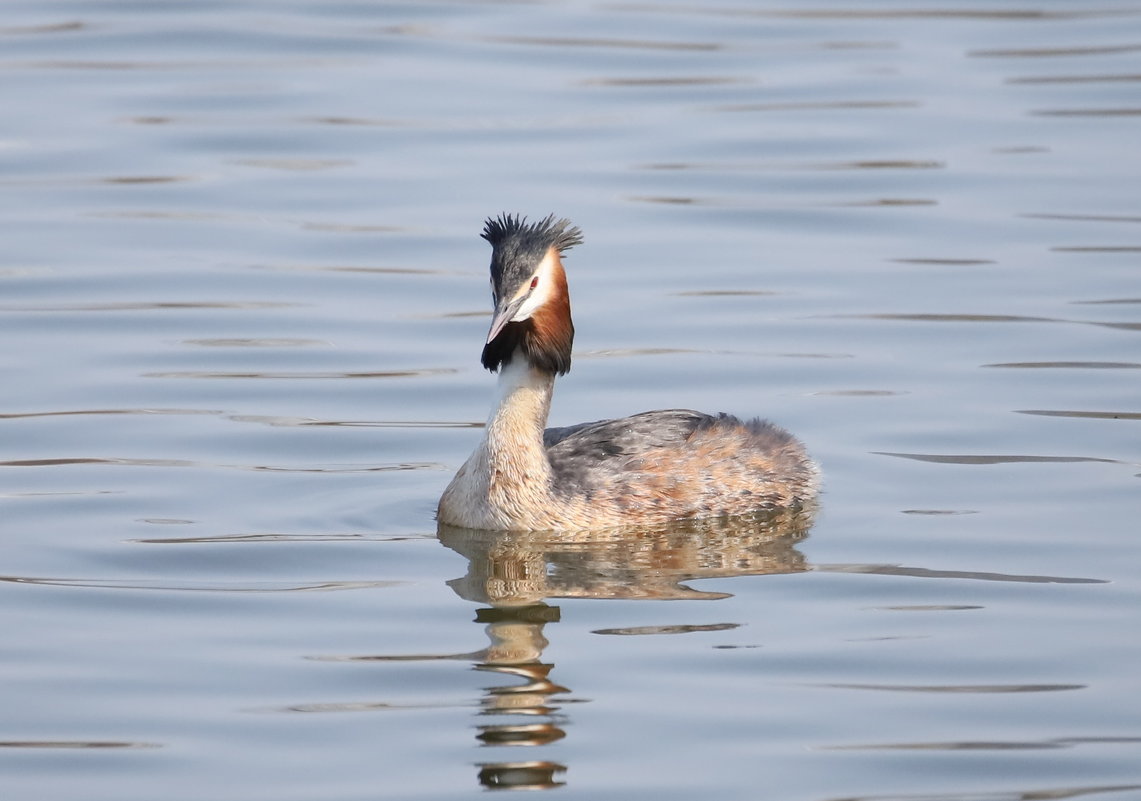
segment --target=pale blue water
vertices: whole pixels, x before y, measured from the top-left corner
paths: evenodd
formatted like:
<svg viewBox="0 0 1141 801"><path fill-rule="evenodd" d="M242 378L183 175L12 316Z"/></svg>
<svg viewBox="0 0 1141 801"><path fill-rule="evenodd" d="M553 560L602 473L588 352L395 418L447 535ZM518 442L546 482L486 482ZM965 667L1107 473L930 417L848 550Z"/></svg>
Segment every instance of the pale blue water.
<svg viewBox="0 0 1141 801"><path fill-rule="evenodd" d="M462 798L496 787L549 787L565 798L917 799L1141 798L1141 540L1138 535L1141 464L1141 3L644 4L8 2L0 29L0 322L7 345L0 353L0 794L31 799L271 799ZM489 311L482 219L502 211L569 216L587 235L567 259L578 331L574 371L558 385L553 425L671 406L769 416L798 433L823 465L827 486L816 521L567 542L435 530L434 501L477 440L495 382L477 363Z"/></svg>

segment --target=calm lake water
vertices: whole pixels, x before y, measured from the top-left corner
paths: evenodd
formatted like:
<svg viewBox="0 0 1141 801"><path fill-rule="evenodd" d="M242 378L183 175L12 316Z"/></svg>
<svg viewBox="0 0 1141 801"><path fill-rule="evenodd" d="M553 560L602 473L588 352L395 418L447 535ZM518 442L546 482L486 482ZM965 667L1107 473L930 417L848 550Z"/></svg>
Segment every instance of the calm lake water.
<svg viewBox="0 0 1141 801"><path fill-rule="evenodd" d="M1035 798L1141 798L1141 2L790 3L196 2L9 0L0 27L0 324L6 345L0 353L0 794L9 799L453 799L511 787L552 789L562 798L1010 801ZM799 434L822 465L827 483L817 515L576 539L436 530L437 496L478 439L495 383L477 362L490 314L482 220L503 211L571 217L587 238L567 259L578 330L574 371L559 383L552 425L678 406L770 417Z"/></svg>

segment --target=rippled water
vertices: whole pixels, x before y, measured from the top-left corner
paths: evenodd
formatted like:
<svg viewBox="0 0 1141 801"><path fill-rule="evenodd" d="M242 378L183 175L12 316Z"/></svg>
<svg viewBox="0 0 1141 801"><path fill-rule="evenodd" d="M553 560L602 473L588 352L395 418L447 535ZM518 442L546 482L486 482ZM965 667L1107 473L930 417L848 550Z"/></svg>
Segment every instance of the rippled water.
<svg viewBox="0 0 1141 801"><path fill-rule="evenodd" d="M6 797L57 799L451 798L507 787L559 788L560 797L915 799L1141 798L1140 564L1141 326L1141 3L844 3L184 3L9 1L0 28L4 121L0 135L0 321L7 346L0 355L0 617L0 787ZM574 370L557 390L554 425L676 406L769 416L799 433L822 464L827 487L816 515L565 539L435 529L434 501L477 440L495 382L477 363L489 311L482 218L503 211L570 216L587 234L567 260L578 325Z"/></svg>

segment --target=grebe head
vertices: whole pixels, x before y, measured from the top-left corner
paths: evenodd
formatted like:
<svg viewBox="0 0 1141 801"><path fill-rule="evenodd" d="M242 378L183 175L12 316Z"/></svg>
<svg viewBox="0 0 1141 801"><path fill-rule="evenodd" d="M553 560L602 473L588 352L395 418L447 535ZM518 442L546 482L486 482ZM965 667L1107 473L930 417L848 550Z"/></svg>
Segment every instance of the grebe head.
<svg viewBox="0 0 1141 801"><path fill-rule="evenodd" d="M566 279L560 258L561 253L582 241L581 231L564 218L556 220L552 214L534 224L528 224L525 217L503 214L496 218L489 218L481 235L493 248L490 266L494 313L482 356L482 364L492 372L509 363L518 351L534 368L551 373L565 374L570 368L573 331Z"/></svg>

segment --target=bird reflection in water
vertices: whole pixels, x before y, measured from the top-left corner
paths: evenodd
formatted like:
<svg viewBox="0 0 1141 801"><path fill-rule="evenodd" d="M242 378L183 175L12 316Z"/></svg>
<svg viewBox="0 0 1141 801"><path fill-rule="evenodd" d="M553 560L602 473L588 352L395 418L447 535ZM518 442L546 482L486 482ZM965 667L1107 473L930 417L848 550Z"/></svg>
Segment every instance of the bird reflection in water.
<svg viewBox="0 0 1141 801"><path fill-rule="evenodd" d="M545 602L558 598L637 599L720 599L729 594L690 588L685 582L698 579L801 572L808 569L803 556L795 547L812 526L812 508L733 518L689 520L650 529L626 529L603 532L505 532L456 528L441 524L437 529L440 542L468 559L468 574L447 583L462 599L489 605L476 611L476 622L485 624L490 646L477 655L476 669L508 675L523 682L486 688L479 717L503 717L504 721L479 725L477 737L483 746L546 746L565 737L566 714L562 711L570 691L550 678L555 665L541 661L548 642L543 628L560 620L560 609ZM486 762L479 764L479 781L488 789L549 789L561 785L566 766L547 760Z"/></svg>
<svg viewBox="0 0 1141 801"><path fill-rule="evenodd" d="M486 631L491 643L475 666L477 670L495 672L522 679L522 683L488 687L481 701L480 717L505 717L505 722L479 725L477 738L484 746L536 746L550 744L565 737L559 706L551 702L551 696L568 693L568 689L552 682L548 676L554 665L540 661L543 651L548 643L543 634L544 624L558 621L559 608L540 603L531 605L484 608L477 610L476 621L486 623ZM565 766L551 761L534 760L487 763L480 764L479 781L486 787L492 789L547 789L564 784L557 777L565 771Z"/></svg>

